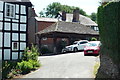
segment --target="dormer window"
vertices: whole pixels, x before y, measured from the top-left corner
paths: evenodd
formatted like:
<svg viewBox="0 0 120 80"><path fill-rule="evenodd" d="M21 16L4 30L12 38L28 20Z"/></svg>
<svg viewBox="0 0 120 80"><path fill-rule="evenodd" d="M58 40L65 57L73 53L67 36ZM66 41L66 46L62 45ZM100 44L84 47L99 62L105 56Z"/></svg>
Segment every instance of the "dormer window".
<svg viewBox="0 0 120 80"><path fill-rule="evenodd" d="M5 16L9 18L15 18L15 5L7 3L6 2L5 9Z"/></svg>

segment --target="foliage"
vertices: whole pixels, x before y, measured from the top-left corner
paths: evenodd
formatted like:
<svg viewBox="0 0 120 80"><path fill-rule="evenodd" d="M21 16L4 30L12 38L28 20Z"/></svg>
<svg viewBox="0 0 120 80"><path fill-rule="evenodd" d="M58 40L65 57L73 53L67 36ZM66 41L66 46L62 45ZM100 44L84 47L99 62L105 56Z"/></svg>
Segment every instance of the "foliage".
<svg viewBox="0 0 120 80"><path fill-rule="evenodd" d="M3 61L2 64L3 69L2 70L2 77L5 78L11 78L10 74L8 77L8 74L13 70L11 69L15 69L16 64L17 66L17 61ZM12 74L11 73L11 75L12 75Z"/></svg>
<svg viewBox="0 0 120 80"><path fill-rule="evenodd" d="M51 52L47 47L43 46L44 47L40 47L42 48L40 49L42 54L51 53Z"/></svg>
<svg viewBox="0 0 120 80"><path fill-rule="evenodd" d="M28 60L32 59L33 60L37 60L38 58L39 53L37 47L33 45L32 45L31 49L27 48L25 49L23 55L22 56L22 60L28 61Z"/></svg>
<svg viewBox="0 0 120 80"><path fill-rule="evenodd" d="M45 14L42 10L39 14L40 14L40 17L45 17L44 13Z"/></svg>
<svg viewBox="0 0 120 80"><path fill-rule="evenodd" d="M28 61L23 61L19 63L18 62L17 67L18 69L22 70L22 73L25 74L29 72L33 69L33 67L32 63L31 63Z"/></svg>
<svg viewBox="0 0 120 80"><path fill-rule="evenodd" d="M36 68L40 67L40 62L35 60L29 60L28 62L32 64L33 68L31 69L38 69Z"/></svg>
<svg viewBox="0 0 120 80"><path fill-rule="evenodd" d="M25 74L29 72L34 69L38 69L36 68L40 67L40 64L38 60L39 53L37 47L33 45L32 45L31 49L27 48L25 49L22 57L22 62L18 63L16 68L22 70L22 73Z"/></svg>
<svg viewBox="0 0 120 80"><path fill-rule="evenodd" d="M97 23L97 13L91 13L90 18Z"/></svg>
<svg viewBox="0 0 120 80"><path fill-rule="evenodd" d="M22 60L18 62L16 61L4 61L2 62L3 68L2 72L3 71L2 75L3 73L3 77L4 79L8 78L12 78L16 75L20 74L24 74L28 73L32 70L38 69L40 66L40 62L38 61L38 57L39 53L38 52L37 47L36 47L32 45L31 49L29 51L29 48L26 48L23 54L22 59Z"/></svg>
<svg viewBox="0 0 120 80"><path fill-rule="evenodd" d="M98 16L97 14L98 18L98 24L100 32L100 37L102 44L101 54L105 54L111 57L114 62L118 64L119 64L120 58L120 53L119 55L120 47L119 42L120 38L119 34L120 34L119 28L120 24L119 22L120 20L119 16L120 17L119 13L120 15L120 2L111 2L109 3L108 3L105 5L99 7L98 10Z"/></svg>
<svg viewBox="0 0 120 80"><path fill-rule="evenodd" d="M97 41L97 38L93 37L92 36L91 41Z"/></svg>
<svg viewBox="0 0 120 80"><path fill-rule="evenodd" d="M98 62L96 62L94 66L94 70L93 73L95 77L97 73L100 66L100 63Z"/></svg>
<svg viewBox="0 0 120 80"><path fill-rule="evenodd" d="M53 2L53 3L48 5L47 8L46 8L38 14L40 14L40 16L47 17L54 17L60 12L64 11L68 13L73 13L74 8L75 9L79 9L80 13L81 14L87 16L87 15L85 11L82 11L84 10L77 7L65 5L62 5L58 2Z"/></svg>
<svg viewBox="0 0 120 80"><path fill-rule="evenodd" d="M57 52L62 52L62 49L65 48L66 44L67 46L67 41L63 40L59 40L57 44L58 45L57 48Z"/></svg>

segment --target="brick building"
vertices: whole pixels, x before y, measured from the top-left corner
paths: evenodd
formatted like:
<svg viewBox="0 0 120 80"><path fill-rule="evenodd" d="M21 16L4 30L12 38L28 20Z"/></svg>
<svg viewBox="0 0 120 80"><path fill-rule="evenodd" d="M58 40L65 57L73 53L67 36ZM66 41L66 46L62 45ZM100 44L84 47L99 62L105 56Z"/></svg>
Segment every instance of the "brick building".
<svg viewBox="0 0 120 80"><path fill-rule="evenodd" d="M52 18L36 17L34 15L34 24L33 26L29 25L32 27L34 27L29 30L34 31L34 34L32 33L30 31L29 35L31 36L31 42L28 43L30 43L37 44L41 49L41 47L45 47L49 49L51 51L49 52L54 52L54 37L52 36L49 36L49 35L51 32L53 36L54 35L57 29L59 29L62 31L57 30L62 34L56 36L58 37L57 38L56 43L58 45L58 49L61 44L59 44L59 42L66 41L66 45L68 45L72 43L73 41L83 39L88 39L92 37L97 37L98 39L99 33L96 31L98 31L97 27L98 28L96 23L89 18L85 16L79 14L78 11L75 10L73 13L74 14L70 14L63 12L61 13L63 14L58 14L62 17L60 18ZM74 35L71 38L66 36L72 35L71 34L72 34ZM76 27L77 31L77 34L75 31L74 27ZM63 31L65 30L63 29L67 30L65 32L65 36ZM58 26L60 27L55 27L55 25ZM33 42L32 40L33 38L34 40ZM37 35L35 35L36 32ZM93 34L94 32L95 34L95 35ZM70 34L67 33L72 33ZM62 37L63 35L64 36L64 37ZM69 25L70 24L72 25ZM60 36L61 35L62 35L62 36ZM35 37L32 37L33 36ZM75 36L77 37L74 37Z"/></svg>

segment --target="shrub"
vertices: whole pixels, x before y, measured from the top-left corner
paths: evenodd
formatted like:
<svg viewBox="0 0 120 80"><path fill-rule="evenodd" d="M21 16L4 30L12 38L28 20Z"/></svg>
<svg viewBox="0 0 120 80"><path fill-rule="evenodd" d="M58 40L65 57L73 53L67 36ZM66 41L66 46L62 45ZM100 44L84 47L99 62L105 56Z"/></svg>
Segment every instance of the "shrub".
<svg viewBox="0 0 120 80"><path fill-rule="evenodd" d="M117 2L111 2L105 5L100 6L98 9L98 18L96 19L98 19L97 23L98 21L98 25L100 32L99 30L100 35L100 39L102 44L100 52L101 56L101 64L102 64L100 68L99 72L100 76L102 72L102 77L104 74L108 74L106 75L112 77L110 78L117 77L116 74L119 73L120 73L120 52L119 54L120 50L120 40L119 42L120 38L119 34L120 32L120 1ZM112 72L112 73L111 75L111 71L116 71L114 69L114 66L113 68L112 66L113 70L105 69L103 68L107 68L108 64L107 66L108 63L104 60L109 60L109 58L104 58L104 56L110 57L112 61L113 62L109 64L113 64L112 63L116 65L117 65L118 69L119 70L115 72L117 73ZM107 71L104 71L105 70Z"/></svg>
<svg viewBox="0 0 120 80"><path fill-rule="evenodd" d="M2 68L3 66L2 71L2 77L5 78L12 78L13 75L9 73L13 70L11 69L15 69L16 64L17 66L17 61L3 61L2 64Z"/></svg>
<svg viewBox="0 0 120 80"><path fill-rule="evenodd" d="M38 69L36 68L40 67L40 62L35 60L29 60L29 62L33 65L33 69Z"/></svg>
<svg viewBox="0 0 120 80"><path fill-rule="evenodd" d="M31 49L27 48L25 50L22 56L22 60L18 61L20 62L14 61L3 61L2 64L3 69L2 72L3 70L2 75L4 76L1 76L5 79L12 78L16 75L20 74L24 74L28 73L32 70L34 70L38 68L39 66L40 68L40 64L38 60L37 61L39 53L38 52L37 47L36 47L32 45Z"/></svg>
<svg viewBox="0 0 120 80"><path fill-rule="evenodd" d="M98 16L97 14L98 18L98 25L100 32L99 31L100 35L101 43L102 43L101 54L104 54L110 56L112 59L116 64L120 64L119 62L120 60L119 50L120 50L119 42L120 38L119 36L120 30L119 32L120 24L120 17L119 19L120 15L119 16L120 12L120 2L111 2L107 4L99 7L98 10Z"/></svg>
<svg viewBox="0 0 120 80"><path fill-rule="evenodd" d="M63 40L59 40L57 43L57 52L62 52L62 49L65 48L66 44L67 46L67 41Z"/></svg>
<svg viewBox="0 0 120 80"><path fill-rule="evenodd" d="M24 52L22 56L22 60L28 61L28 60L32 59L33 60L37 60L38 58L39 53L37 47L33 45L32 46L30 50L28 47L24 50Z"/></svg>
<svg viewBox="0 0 120 80"><path fill-rule="evenodd" d="M19 68L22 72L22 74L25 74L30 72L31 70L36 69L41 66L40 65L40 64L38 60L38 56L39 54L38 50L36 46L32 45L31 49L27 48L25 50L22 57L22 62L17 63L17 65L16 69L19 70Z"/></svg>
<svg viewBox="0 0 120 80"><path fill-rule="evenodd" d="M47 47L43 46L44 47L40 47L42 48L40 49L42 54L48 53L52 53L51 52Z"/></svg>
<svg viewBox="0 0 120 80"><path fill-rule="evenodd" d="M31 64L29 61L23 61L19 63L18 62L17 67L18 69L22 70L22 73L25 74L30 72L33 68L32 62Z"/></svg>
<svg viewBox="0 0 120 80"><path fill-rule="evenodd" d="M93 37L92 36L91 41L97 41L97 38Z"/></svg>

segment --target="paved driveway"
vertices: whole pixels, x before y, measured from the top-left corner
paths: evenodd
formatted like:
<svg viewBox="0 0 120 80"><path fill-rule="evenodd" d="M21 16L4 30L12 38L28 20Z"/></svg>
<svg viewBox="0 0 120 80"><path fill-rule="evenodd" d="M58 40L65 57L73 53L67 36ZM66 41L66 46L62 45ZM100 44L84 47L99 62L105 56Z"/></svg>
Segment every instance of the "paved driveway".
<svg viewBox="0 0 120 80"><path fill-rule="evenodd" d="M70 53L58 55L50 56L43 56L39 57L39 59L42 65L38 70L29 74L28 74L22 78L93 78L93 71L94 63L95 65L96 61L99 61L99 58L98 57L90 56L84 56L83 52L79 52L75 53Z"/></svg>

